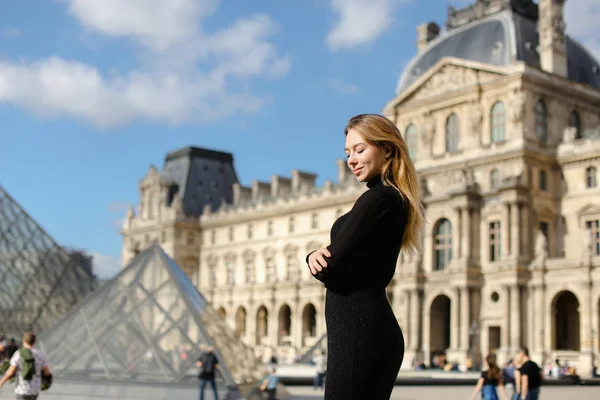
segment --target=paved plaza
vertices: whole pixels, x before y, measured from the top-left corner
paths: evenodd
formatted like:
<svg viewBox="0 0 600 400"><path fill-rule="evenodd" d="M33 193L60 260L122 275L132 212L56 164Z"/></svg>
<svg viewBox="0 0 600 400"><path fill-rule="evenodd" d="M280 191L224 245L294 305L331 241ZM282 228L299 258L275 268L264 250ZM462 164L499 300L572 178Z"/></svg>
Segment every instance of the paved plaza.
<svg viewBox="0 0 600 400"><path fill-rule="evenodd" d="M394 391L391 400L414 400L435 399L456 400L468 400L472 393L474 387L466 386L397 386ZM588 400L595 400L599 398L600 387L596 386L584 387L586 386L554 386L552 387L544 387L542 393L540 400L563 400L567 399ZM295 387L292 386L287 388L293 396L292 400L312 400L323 399L323 391L319 390L315 391L312 387L303 386Z"/></svg>

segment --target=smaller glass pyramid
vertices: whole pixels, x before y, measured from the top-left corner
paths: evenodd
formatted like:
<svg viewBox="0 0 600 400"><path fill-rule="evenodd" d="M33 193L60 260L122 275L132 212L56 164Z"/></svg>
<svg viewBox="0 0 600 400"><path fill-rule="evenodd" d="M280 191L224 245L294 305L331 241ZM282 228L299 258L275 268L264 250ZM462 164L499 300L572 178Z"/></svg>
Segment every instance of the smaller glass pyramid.
<svg viewBox="0 0 600 400"><path fill-rule="evenodd" d="M54 324L57 320L97 287L97 279L76 260L72 254L57 244L4 189L0 186L0 333L19 338L26 331L40 332Z"/></svg>
<svg viewBox="0 0 600 400"><path fill-rule="evenodd" d="M198 382L198 372L195 362L208 346L212 346L219 360L217 384L229 387L254 386L265 374L265 370L255 357L251 349L239 341L197 290L187 276L171 258L165 254L158 244L154 244L135 257L123 271L85 299L54 325L39 336L39 344L47 356L55 377L61 379L90 380L165 383Z"/></svg>

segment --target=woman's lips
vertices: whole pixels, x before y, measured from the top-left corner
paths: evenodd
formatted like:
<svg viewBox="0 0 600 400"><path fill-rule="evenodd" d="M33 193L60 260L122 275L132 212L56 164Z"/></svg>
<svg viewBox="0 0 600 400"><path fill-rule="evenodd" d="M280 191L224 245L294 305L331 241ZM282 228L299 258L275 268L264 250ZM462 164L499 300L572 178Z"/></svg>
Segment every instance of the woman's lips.
<svg viewBox="0 0 600 400"><path fill-rule="evenodd" d="M357 169L356 169L352 172L356 175L360 173L361 170L362 172L362 167Z"/></svg>

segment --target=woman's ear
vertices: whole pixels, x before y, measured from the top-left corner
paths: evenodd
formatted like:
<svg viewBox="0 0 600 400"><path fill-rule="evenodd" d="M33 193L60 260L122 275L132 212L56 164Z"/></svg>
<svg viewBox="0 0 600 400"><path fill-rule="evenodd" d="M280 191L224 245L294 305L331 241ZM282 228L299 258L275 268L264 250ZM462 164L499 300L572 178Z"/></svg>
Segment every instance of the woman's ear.
<svg viewBox="0 0 600 400"><path fill-rule="evenodd" d="M383 150L385 158L388 159L392 156L393 152L393 149L391 145L387 143L383 145Z"/></svg>

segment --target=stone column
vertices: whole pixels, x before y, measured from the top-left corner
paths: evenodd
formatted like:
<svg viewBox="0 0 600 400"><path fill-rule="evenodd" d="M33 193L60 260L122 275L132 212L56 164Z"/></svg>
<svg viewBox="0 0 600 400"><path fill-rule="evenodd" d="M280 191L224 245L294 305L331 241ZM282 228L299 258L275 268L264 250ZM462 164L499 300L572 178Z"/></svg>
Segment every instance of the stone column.
<svg viewBox="0 0 600 400"><path fill-rule="evenodd" d="M521 298L520 285L510 287L510 316L511 320L510 325L510 335L511 339L510 344L511 350L515 352L521 344Z"/></svg>
<svg viewBox="0 0 600 400"><path fill-rule="evenodd" d="M274 302L268 314L268 336L270 339L269 341L276 353L276 351L279 345L279 309L275 306Z"/></svg>
<svg viewBox="0 0 600 400"><path fill-rule="evenodd" d="M246 341L249 346L253 348L256 346L257 328L257 310L255 307L251 307L248 312L246 316Z"/></svg>
<svg viewBox="0 0 600 400"><path fill-rule="evenodd" d="M471 244L470 253L473 260L479 264L481 261L481 250L480 252L481 244L481 236L482 232L480 231L481 227L481 216L480 211L476 209L471 209Z"/></svg>
<svg viewBox="0 0 600 400"><path fill-rule="evenodd" d="M552 322L554 317L551 302L547 293L547 288L545 285L543 288L543 297L541 311L543 317L544 323L543 339L544 347L543 351L551 351L553 346L552 344L553 330Z"/></svg>
<svg viewBox="0 0 600 400"><path fill-rule="evenodd" d="M461 257L465 259L467 262L471 260L472 254L471 250L472 248L472 224L471 211L468 207L464 207L461 212L461 221L462 225L461 230Z"/></svg>
<svg viewBox="0 0 600 400"><path fill-rule="evenodd" d="M412 350L418 350L419 340L419 319L420 315L419 308L420 310L419 304L420 300L418 290L409 290L409 298L410 302L409 321L409 348Z"/></svg>
<svg viewBox="0 0 600 400"><path fill-rule="evenodd" d="M296 352L300 352L304 345L303 340L304 335L303 332L303 309L301 309L300 302L298 298L296 298L292 310L292 314L291 318L292 324L291 330L292 340L292 345L295 349Z"/></svg>
<svg viewBox="0 0 600 400"><path fill-rule="evenodd" d="M431 313L430 307L424 310L423 317L423 342L424 360L425 364L429 366L431 360L430 347L430 330L431 318L430 311Z"/></svg>
<svg viewBox="0 0 600 400"><path fill-rule="evenodd" d="M501 347L506 353L509 349L510 343L509 341L510 313L510 302L509 289L507 285L502 286L502 299L504 312L503 313L503 317L501 331Z"/></svg>
<svg viewBox="0 0 600 400"><path fill-rule="evenodd" d="M510 203L503 203L503 215L501 223L501 258L507 258L510 254L511 251L510 246L510 225L511 227L510 220Z"/></svg>
<svg viewBox="0 0 600 400"><path fill-rule="evenodd" d="M459 303L460 289L455 287L454 291L454 295L451 299L451 304L450 308L451 316L450 327L451 325L450 340L450 348L453 350L457 350L459 347L459 334L460 330L459 311L460 304Z"/></svg>
<svg viewBox="0 0 600 400"><path fill-rule="evenodd" d="M534 320L534 328L535 330L533 334L534 338L534 344L538 352L542 353L545 348L545 320L544 316L545 312L544 297L544 291L543 286L537 285L536 284L534 294L535 298L534 299L535 309L536 311L532 319Z"/></svg>
<svg viewBox="0 0 600 400"><path fill-rule="evenodd" d="M465 287L460 289L460 315L461 335L460 342L461 350L468 351L470 346L469 345L471 319L470 317L471 313L470 306L470 291L468 287Z"/></svg>
<svg viewBox="0 0 600 400"><path fill-rule="evenodd" d="M529 205L525 204L521 204L520 210L521 212L521 220L520 229L521 233L520 237L521 247L523 250L523 255L530 258L533 254L533 249L531 245L531 226Z"/></svg>
<svg viewBox="0 0 600 400"><path fill-rule="evenodd" d="M593 348L592 346L591 323L592 317L590 308L591 302L591 292L590 287L587 283L580 285L581 291L578 293L581 299L581 304L579 305L580 325L580 352L589 356Z"/></svg>
<svg viewBox="0 0 600 400"><path fill-rule="evenodd" d="M521 220L520 216L521 212L521 203L514 203L511 207L511 254L514 259L517 259L521 254L521 244L522 246L521 237Z"/></svg>
<svg viewBox="0 0 600 400"><path fill-rule="evenodd" d="M456 207L454 209L454 218L451 219L452 231L452 251L453 259L461 259L461 244L462 240L461 239L462 235L461 216L460 208Z"/></svg>
<svg viewBox="0 0 600 400"><path fill-rule="evenodd" d="M535 334L536 330L536 322L534 317L536 308L536 297L536 290L535 286L529 286L528 290L527 299L527 318L526 322L527 326L527 345L533 353L538 351L538 345Z"/></svg>

